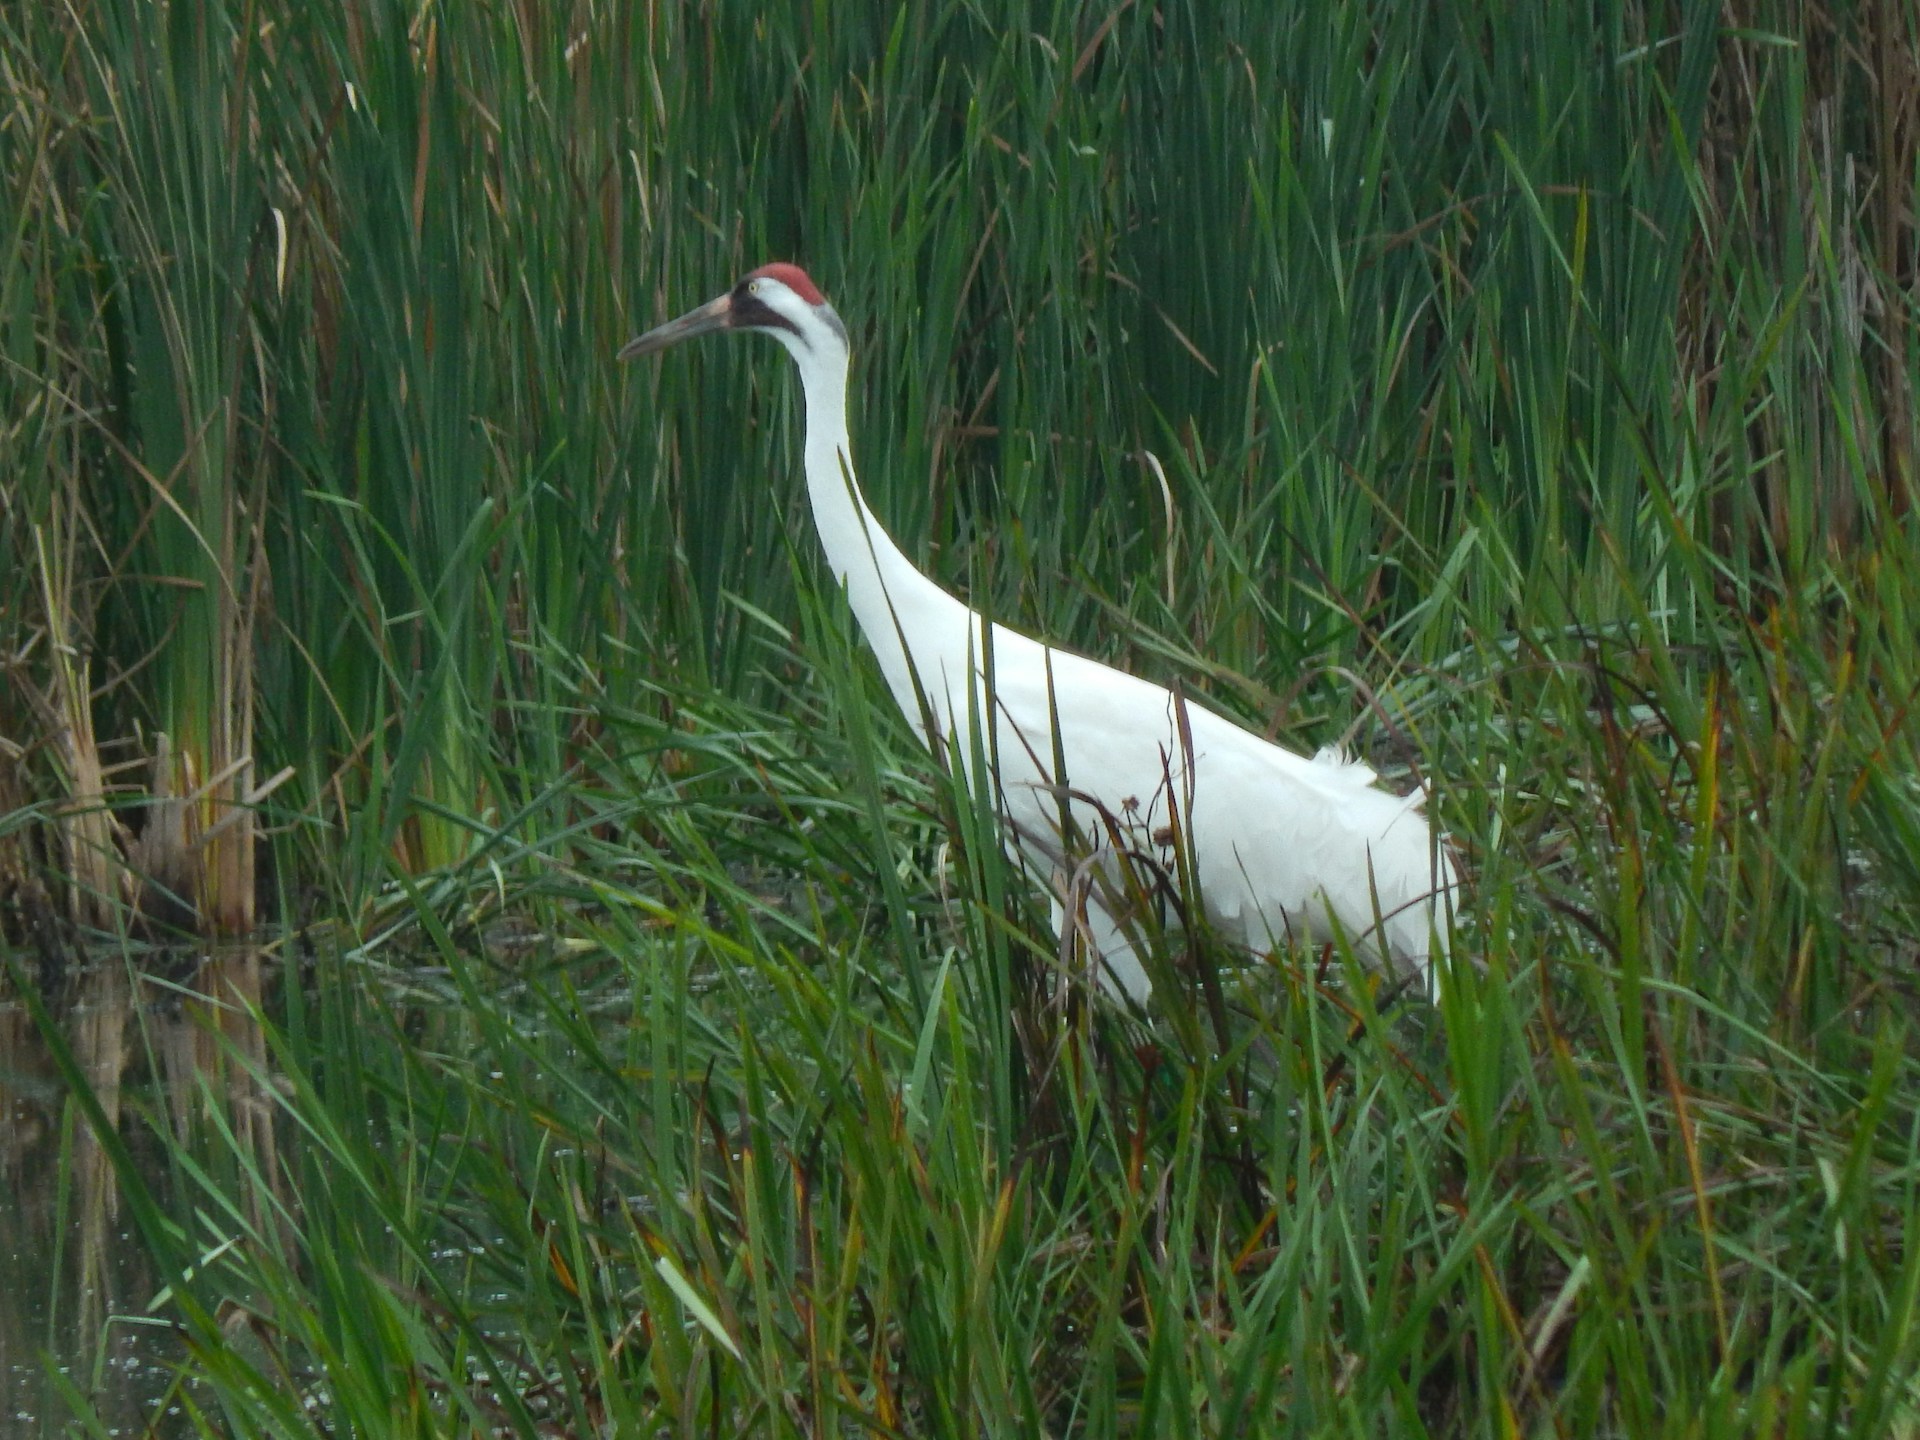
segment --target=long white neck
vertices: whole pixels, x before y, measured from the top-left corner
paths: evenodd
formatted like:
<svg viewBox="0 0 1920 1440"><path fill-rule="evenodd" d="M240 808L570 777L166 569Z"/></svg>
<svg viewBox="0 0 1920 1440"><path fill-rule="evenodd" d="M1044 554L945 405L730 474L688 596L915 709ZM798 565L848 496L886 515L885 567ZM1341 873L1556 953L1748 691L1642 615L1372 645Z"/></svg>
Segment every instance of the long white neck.
<svg viewBox="0 0 1920 1440"><path fill-rule="evenodd" d="M930 696L941 684L942 665L965 664L967 612L960 602L919 571L903 553L867 505L854 477L846 415L849 356L843 347L825 344L809 349L789 344L801 374L806 404L805 474L815 526L835 578L845 587L854 615L879 661L883 675L902 710L918 727L920 716L913 676Z"/></svg>

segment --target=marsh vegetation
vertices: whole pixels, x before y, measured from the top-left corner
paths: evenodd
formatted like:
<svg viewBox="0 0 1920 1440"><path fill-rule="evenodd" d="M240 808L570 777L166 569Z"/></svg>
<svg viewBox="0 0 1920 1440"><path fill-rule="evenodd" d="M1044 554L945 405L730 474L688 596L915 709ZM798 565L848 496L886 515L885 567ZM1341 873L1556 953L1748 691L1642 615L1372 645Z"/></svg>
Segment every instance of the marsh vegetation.
<svg viewBox="0 0 1920 1440"><path fill-rule="evenodd" d="M73 1L0 13L0 1177L9 1266L0 1319L16 1421L44 1432L239 1435L1886 1435L1920 1425L1920 768L1920 557L1914 510L1916 35L1901 6L1329 4L814 6ZM799 396L773 347L716 345L667 367L616 367L620 342L773 257L804 261L850 324L862 483L908 551L982 610L1186 691L1299 749L1346 738L1402 789L1425 777L1468 879L1451 982L1436 1007L1380 983L1337 945L1247 957L1172 931L1150 1021L1087 1000L1058 966L1041 893L1002 860L982 809L918 750L822 573L799 494ZM129 1398L106 1381L134 1332L163 1381Z"/></svg>

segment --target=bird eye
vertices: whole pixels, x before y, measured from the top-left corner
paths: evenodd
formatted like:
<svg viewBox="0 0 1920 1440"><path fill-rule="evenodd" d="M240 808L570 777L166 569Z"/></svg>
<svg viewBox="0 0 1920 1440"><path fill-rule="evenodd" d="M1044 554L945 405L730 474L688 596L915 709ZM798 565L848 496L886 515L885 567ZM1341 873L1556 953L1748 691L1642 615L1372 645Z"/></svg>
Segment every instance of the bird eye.
<svg viewBox="0 0 1920 1440"><path fill-rule="evenodd" d="M749 294L757 294L760 289L760 282L756 280L749 282L747 289Z"/></svg>

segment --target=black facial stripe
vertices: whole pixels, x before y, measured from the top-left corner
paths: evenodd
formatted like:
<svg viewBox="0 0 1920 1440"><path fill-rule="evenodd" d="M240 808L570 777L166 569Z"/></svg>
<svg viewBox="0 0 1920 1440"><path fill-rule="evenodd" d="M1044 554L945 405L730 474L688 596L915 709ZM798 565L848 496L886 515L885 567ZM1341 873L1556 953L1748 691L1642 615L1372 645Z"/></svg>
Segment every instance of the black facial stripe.
<svg viewBox="0 0 1920 1440"><path fill-rule="evenodd" d="M731 324L734 328L783 329L804 339L800 328L742 287L735 291L731 304Z"/></svg>

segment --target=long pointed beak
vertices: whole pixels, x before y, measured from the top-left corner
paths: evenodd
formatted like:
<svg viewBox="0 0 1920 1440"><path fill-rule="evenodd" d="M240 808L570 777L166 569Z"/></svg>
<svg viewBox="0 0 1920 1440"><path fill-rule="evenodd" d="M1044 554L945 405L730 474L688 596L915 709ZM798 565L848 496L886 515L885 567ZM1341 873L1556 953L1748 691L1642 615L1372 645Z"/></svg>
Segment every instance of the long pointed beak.
<svg viewBox="0 0 1920 1440"><path fill-rule="evenodd" d="M726 294L633 339L621 348L616 358L621 361L628 361L655 352L684 340L730 326L731 294Z"/></svg>

